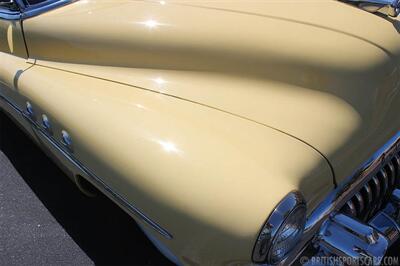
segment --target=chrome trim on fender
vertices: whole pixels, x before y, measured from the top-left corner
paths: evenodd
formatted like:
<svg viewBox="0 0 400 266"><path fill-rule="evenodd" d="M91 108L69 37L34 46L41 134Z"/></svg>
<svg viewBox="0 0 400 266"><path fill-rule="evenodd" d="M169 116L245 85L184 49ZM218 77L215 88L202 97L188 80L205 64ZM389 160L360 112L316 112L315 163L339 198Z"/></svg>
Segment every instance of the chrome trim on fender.
<svg viewBox="0 0 400 266"><path fill-rule="evenodd" d="M13 103L6 98L0 94L0 99L12 108L17 114L22 116L26 120L35 128L37 133L41 136L59 152L73 165L85 174L93 183L97 184L97 187L101 189L103 193L104 193L111 197L122 206L130 213L151 227L163 236L168 239L173 239L173 235L163 228L157 223L152 220L140 210L129 202L122 196L117 192L115 191L109 186L99 177L84 165L72 155L67 151L40 125L35 122L27 112L24 112L20 109Z"/></svg>
<svg viewBox="0 0 400 266"><path fill-rule="evenodd" d="M17 106L2 95L0 93L0 100L4 100L2 101L4 102L10 107L15 111L13 112L19 113L17 114L22 114L22 112Z"/></svg>

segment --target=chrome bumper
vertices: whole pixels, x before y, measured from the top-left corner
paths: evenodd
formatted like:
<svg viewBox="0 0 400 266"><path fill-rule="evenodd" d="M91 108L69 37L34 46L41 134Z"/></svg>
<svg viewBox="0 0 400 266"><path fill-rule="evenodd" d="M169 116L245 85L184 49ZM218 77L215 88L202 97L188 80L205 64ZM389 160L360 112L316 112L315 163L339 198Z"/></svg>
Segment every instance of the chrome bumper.
<svg viewBox="0 0 400 266"><path fill-rule="evenodd" d="M367 222L362 222L347 215L342 213L333 214L325 221L317 235L311 243L316 254L310 258L303 256L299 258L301 264L310 265L332 265L334 260L328 260L325 258L342 258L342 263L337 259L338 264L347 264L343 262L360 265L380 265L389 247L397 241L400 237L400 188L393 191L390 201L389 201L386 206Z"/></svg>

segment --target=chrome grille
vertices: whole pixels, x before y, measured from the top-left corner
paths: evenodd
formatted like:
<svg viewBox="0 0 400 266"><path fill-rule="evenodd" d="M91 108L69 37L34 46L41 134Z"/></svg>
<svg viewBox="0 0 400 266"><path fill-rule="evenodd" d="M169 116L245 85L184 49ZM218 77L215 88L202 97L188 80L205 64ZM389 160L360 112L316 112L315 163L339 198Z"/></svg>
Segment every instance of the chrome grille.
<svg viewBox="0 0 400 266"><path fill-rule="evenodd" d="M391 159L372 176L369 179L359 191L355 191L351 199L342 207L341 211L353 217L366 221L373 217L388 201L392 193L395 188L400 188L400 152L396 152Z"/></svg>

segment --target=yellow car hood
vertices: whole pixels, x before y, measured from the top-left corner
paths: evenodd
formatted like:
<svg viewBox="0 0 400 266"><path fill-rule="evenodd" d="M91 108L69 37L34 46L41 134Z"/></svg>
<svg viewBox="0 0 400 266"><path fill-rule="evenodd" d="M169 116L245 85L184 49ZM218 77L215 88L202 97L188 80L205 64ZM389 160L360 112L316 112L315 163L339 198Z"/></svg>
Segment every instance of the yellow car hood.
<svg viewBox="0 0 400 266"><path fill-rule="evenodd" d="M399 84L400 22L396 19L375 15L337 1L122 1L80 1L52 12L25 21L24 26L29 54L40 65L57 68L127 84L137 88L188 101L220 110L244 119L270 127L299 139L322 153L334 167L338 182L346 177L394 134L400 129L400 90Z"/></svg>

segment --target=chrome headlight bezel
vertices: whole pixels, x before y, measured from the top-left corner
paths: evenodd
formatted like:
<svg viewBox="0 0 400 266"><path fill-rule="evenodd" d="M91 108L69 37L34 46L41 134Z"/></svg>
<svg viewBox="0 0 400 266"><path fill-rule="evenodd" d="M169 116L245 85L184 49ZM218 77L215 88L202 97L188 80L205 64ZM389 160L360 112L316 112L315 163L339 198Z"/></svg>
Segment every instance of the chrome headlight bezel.
<svg viewBox="0 0 400 266"><path fill-rule="evenodd" d="M292 191L276 206L274 210L270 215L266 222L263 226L258 236L255 246L254 246L252 258L255 263L263 263L274 264L269 261L270 259L270 252L274 242L276 238L277 239L279 231L288 219L294 212L299 210L299 208L303 210L304 216L302 220L299 224L302 228L300 235L302 235L305 226L306 214L306 203L301 193L297 191ZM290 250L282 259L283 260L290 254ZM296 246L294 245L292 249Z"/></svg>

